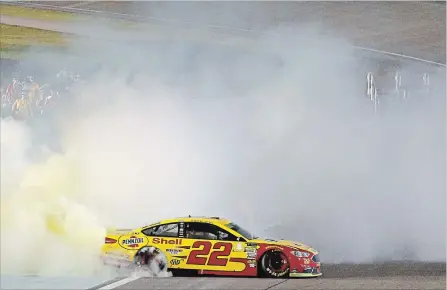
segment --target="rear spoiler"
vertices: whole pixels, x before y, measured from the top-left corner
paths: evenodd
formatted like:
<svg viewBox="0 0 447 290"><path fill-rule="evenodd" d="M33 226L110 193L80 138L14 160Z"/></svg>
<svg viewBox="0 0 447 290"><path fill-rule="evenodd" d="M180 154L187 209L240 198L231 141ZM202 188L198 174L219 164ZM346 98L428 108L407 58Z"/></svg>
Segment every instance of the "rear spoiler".
<svg viewBox="0 0 447 290"><path fill-rule="evenodd" d="M106 231L107 234L114 234L118 235L132 232L135 230L131 229L127 229L107 228Z"/></svg>

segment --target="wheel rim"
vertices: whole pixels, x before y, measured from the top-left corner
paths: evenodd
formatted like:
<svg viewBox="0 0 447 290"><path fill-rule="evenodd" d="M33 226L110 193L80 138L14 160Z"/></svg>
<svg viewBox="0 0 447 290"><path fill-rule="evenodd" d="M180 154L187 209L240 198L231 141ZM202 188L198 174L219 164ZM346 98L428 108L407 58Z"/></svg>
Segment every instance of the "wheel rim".
<svg viewBox="0 0 447 290"><path fill-rule="evenodd" d="M286 257L284 253L280 252L274 252L269 255L267 263L267 267L272 271L276 273L280 273L286 271L288 267L287 257Z"/></svg>

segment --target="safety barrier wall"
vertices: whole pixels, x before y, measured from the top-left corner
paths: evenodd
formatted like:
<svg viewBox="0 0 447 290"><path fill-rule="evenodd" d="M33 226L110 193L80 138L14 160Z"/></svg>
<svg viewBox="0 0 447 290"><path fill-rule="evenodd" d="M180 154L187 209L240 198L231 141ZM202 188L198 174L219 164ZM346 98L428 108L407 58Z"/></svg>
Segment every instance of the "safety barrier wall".
<svg viewBox="0 0 447 290"><path fill-rule="evenodd" d="M366 73L366 95L373 104L375 113L377 112L381 103L382 99L387 98L392 98L400 100L404 100L414 95L423 96L428 96L432 93L433 89L432 85L430 81L430 73L424 73L419 76L419 84L415 84L418 86L418 89L411 90L406 87L403 83L402 78L402 74L397 71L394 75L394 87L387 89L380 88L377 84L375 75L371 72Z"/></svg>

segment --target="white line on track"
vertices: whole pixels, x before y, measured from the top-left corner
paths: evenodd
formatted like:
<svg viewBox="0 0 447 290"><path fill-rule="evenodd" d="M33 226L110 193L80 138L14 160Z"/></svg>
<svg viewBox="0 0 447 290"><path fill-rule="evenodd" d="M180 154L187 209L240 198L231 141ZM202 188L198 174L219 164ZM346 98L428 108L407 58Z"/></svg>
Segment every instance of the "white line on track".
<svg viewBox="0 0 447 290"><path fill-rule="evenodd" d="M97 288L97 290L114 289L121 286L136 280L140 278L141 277L127 277L129 278L125 278L112 283L104 286L100 288Z"/></svg>
<svg viewBox="0 0 447 290"><path fill-rule="evenodd" d="M45 8L55 10L76 13L98 14L102 14L105 16L109 15L120 16L128 19L141 20L150 20L168 22L174 22L184 24L186 25L194 23L174 19L143 16L139 15L105 11L88 9L83 8L65 7L44 4L32 3L25 3L17 1L0 1L0 3L4 4L17 5L28 7L40 8L45 9ZM356 49L367 51L375 53L393 56L417 61L425 63L439 66L446 67L446 64L438 62L428 60L408 55L381 50L358 46L352 46ZM251 30L233 27L222 26L214 25L204 25L205 27L212 28L228 30L250 33L254 33L256 31ZM94 2L99 2L97 1L91 1Z"/></svg>
<svg viewBox="0 0 447 290"><path fill-rule="evenodd" d="M372 52L381 54L393 56L402 58L409 59L417 61L435 65L446 67L446 64L438 62L428 60L416 57L403 54L395 53L382 50L380 50L364 47L356 46L352 46L356 49Z"/></svg>
<svg viewBox="0 0 447 290"><path fill-rule="evenodd" d="M79 1L81 2L65 6L63 7L74 8L85 6L87 5L94 4L96 2L101 2L99 1L89 1L83 2Z"/></svg>

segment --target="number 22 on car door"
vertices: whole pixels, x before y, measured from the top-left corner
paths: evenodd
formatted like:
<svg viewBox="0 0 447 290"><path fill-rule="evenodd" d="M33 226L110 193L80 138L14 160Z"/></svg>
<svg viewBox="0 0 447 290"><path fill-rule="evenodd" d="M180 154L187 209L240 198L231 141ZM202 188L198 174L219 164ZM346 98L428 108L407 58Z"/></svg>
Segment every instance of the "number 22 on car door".
<svg viewBox="0 0 447 290"><path fill-rule="evenodd" d="M240 271L244 269L243 265L238 266L239 263L235 263L230 261L231 256L233 251L234 243L227 241L201 240L192 240L189 254L186 259L186 267L190 268L199 269L221 270Z"/></svg>

